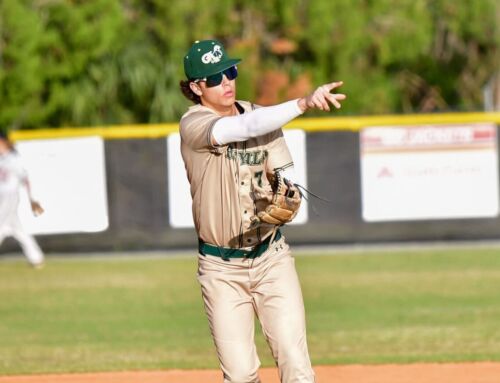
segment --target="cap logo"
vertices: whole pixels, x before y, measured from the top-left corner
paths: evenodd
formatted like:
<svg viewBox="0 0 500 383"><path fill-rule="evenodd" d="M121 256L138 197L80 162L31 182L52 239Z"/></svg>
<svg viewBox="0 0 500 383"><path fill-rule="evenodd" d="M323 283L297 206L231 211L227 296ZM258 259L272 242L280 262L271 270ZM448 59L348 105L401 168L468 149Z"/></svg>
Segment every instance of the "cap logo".
<svg viewBox="0 0 500 383"><path fill-rule="evenodd" d="M220 45L215 45L212 51L204 54L201 59L204 64L213 64L218 63L221 59L223 55Z"/></svg>

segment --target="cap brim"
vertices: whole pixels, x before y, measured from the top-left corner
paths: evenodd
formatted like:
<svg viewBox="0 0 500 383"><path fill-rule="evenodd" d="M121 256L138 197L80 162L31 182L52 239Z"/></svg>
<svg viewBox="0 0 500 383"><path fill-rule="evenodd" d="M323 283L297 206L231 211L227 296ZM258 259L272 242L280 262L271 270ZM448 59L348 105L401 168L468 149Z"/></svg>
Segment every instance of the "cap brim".
<svg viewBox="0 0 500 383"><path fill-rule="evenodd" d="M218 65L214 66L211 71L207 72L204 76L205 77L221 72L241 62L241 59L228 59Z"/></svg>

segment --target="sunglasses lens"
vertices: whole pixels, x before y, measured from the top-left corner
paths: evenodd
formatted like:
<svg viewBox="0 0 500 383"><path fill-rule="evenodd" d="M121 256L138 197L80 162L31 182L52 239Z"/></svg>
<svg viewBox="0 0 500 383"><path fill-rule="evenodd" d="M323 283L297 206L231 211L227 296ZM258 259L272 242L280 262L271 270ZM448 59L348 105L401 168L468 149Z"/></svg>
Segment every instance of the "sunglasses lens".
<svg viewBox="0 0 500 383"><path fill-rule="evenodd" d="M214 87L219 85L222 81L223 76L222 73L218 73L210 76L207 76L206 81L206 86L209 87Z"/></svg>
<svg viewBox="0 0 500 383"><path fill-rule="evenodd" d="M234 80L237 76L238 74L236 66L233 66L221 72L210 76L207 76L206 81L206 86L209 87L214 87L220 85L222 81L224 75L226 76L229 81Z"/></svg>
<svg viewBox="0 0 500 383"><path fill-rule="evenodd" d="M236 78L238 74L236 66L233 66L227 69L223 72L226 76L229 79L227 80L232 80Z"/></svg>

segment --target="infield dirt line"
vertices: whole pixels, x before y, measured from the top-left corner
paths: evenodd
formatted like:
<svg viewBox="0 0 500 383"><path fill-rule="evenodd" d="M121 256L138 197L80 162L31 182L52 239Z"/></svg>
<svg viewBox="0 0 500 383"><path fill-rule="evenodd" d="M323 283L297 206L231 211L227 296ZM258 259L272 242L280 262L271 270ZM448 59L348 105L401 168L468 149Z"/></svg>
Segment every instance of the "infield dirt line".
<svg viewBox="0 0 500 383"><path fill-rule="evenodd" d="M447 363L439 364L435 363L423 364L419 363L404 365L356 365L334 366L318 366L314 368L318 383L475 383L500 383L500 362L478 362L476 363ZM223 380L219 370L166 370L162 371L104 372L100 373L8 376L0 377L0 383L213 383L218 383ZM260 376L263 383L280 383L276 368L265 368L260 370Z"/></svg>

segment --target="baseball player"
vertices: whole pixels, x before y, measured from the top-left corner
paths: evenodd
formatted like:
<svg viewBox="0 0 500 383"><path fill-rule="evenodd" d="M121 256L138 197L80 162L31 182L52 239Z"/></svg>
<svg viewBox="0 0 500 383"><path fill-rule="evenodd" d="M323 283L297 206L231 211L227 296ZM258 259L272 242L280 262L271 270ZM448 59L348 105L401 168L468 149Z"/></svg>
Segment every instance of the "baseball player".
<svg viewBox="0 0 500 383"><path fill-rule="evenodd" d="M247 101L236 101L236 82L239 60L228 57L222 44L215 40L196 41L184 57L184 68L187 79L179 83L183 94L195 103L183 116L180 122L181 150L191 188L193 217L199 240L198 276L205 308L225 383L259 382L258 371L260 364L254 341L254 315L258 317L279 369L281 382L315 382L307 347L303 299L291 252L280 227L294 218L299 208L301 195L293 181L293 162L281 130L282 126L311 108L329 111L331 104L338 108L345 95L330 92L343 83L337 82L321 86L308 96L269 107L258 107Z"/></svg>
<svg viewBox="0 0 500 383"><path fill-rule="evenodd" d="M43 213L43 209L39 203L33 199L27 174L22 165L19 156L5 133L0 131L0 245L7 236L13 236L20 244L30 264L36 268L41 268L44 264L44 256L40 248L34 238L24 230L19 219L17 211L19 205L20 191L21 187L25 187L27 191L33 213L37 216Z"/></svg>

